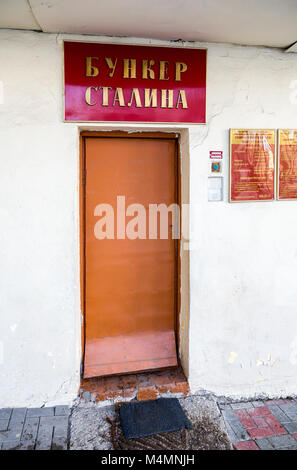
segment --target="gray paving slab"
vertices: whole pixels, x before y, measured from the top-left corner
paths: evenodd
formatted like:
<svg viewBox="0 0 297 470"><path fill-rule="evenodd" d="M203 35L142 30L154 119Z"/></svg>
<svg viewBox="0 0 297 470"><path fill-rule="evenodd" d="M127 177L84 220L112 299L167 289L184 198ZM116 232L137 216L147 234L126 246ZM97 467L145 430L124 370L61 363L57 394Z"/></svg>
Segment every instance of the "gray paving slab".
<svg viewBox="0 0 297 470"><path fill-rule="evenodd" d="M275 436L267 438L272 445L275 449L279 449L283 447L293 446L296 445L296 439L294 439L294 437L290 435L283 435L281 436Z"/></svg>
<svg viewBox="0 0 297 470"><path fill-rule="evenodd" d="M289 417L287 415L279 406L275 405L269 405L268 408L278 421L283 424L283 423L287 423L291 421Z"/></svg>
<svg viewBox="0 0 297 470"><path fill-rule="evenodd" d="M32 408L28 409L27 413L27 417L39 417L54 416L54 407L46 407L42 408Z"/></svg>
<svg viewBox="0 0 297 470"><path fill-rule="evenodd" d="M57 437L63 437L67 439L68 435L68 426L64 426L60 425L54 427L54 435Z"/></svg>
<svg viewBox="0 0 297 470"><path fill-rule="evenodd" d="M279 406L286 414L288 413L293 414L297 414L297 403L293 402L294 403L290 403L280 404Z"/></svg>
<svg viewBox="0 0 297 470"><path fill-rule="evenodd" d="M0 419L0 432L2 431L6 431L8 429L9 419L10 418L5 418L7 419Z"/></svg>
<svg viewBox="0 0 297 470"><path fill-rule="evenodd" d="M24 422L25 420L26 415L27 411L27 408L14 408L12 411L12 413L10 419L10 423L19 422Z"/></svg>
<svg viewBox="0 0 297 470"><path fill-rule="evenodd" d="M12 431L21 434L23 429L24 423L23 421L17 422L18 421L11 422L10 420L8 427L8 431Z"/></svg>
<svg viewBox="0 0 297 470"><path fill-rule="evenodd" d="M231 406L234 410L239 409L246 409L253 408L253 406L252 402L237 402L239 403L235 403L231 404Z"/></svg>
<svg viewBox="0 0 297 470"><path fill-rule="evenodd" d="M26 417L26 418L23 429L22 436L22 440L26 439L27 440L31 439L35 440L36 438L39 425L39 418L37 417Z"/></svg>
<svg viewBox="0 0 297 470"><path fill-rule="evenodd" d="M288 432L292 434L293 434L297 433L297 421L293 422L285 423L283 425Z"/></svg>
<svg viewBox="0 0 297 470"><path fill-rule="evenodd" d="M1 450L17 450L19 448L20 444L20 440L9 440L7 441L2 443L2 445Z"/></svg>
<svg viewBox="0 0 297 470"><path fill-rule="evenodd" d="M260 439L256 439L255 441L258 446L261 450L273 450L274 448L267 438L264 438Z"/></svg>
<svg viewBox="0 0 297 470"><path fill-rule="evenodd" d="M19 448L19 450L35 450L35 439L33 438L31 439L25 439L21 440Z"/></svg>
<svg viewBox="0 0 297 470"><path fill-rule="evenodd" d="M40 424L43 425L50 425L54 426L67 425L69 420L68 416L49 416L45 417L41 417L40 420Z"/></svg>
<svg viewBox="0 0 297 470"><path fill-rule="evenodd" d="M67 406L61 405L55 407L55 415L57 416L61 416L61 415L65 416L69 416L71 411L71 408Z"/></svg>
<svg viewBox="0 0 297 470"><path fill-rule="evenodd" d="M67 438L56 436L54 434L52 442L52 450L67 450Z"/></svg>
<svg viewBox="0 0 297 470"><path fill-rule="evenodd" d="M35 450L51 450L52 442L52 438L48 439L44 438L43 439L39 439L37 438L35 446Z"/></svg>
<svg viewBox="0 0 297 470"><path fill-rule="evenodd" d="M40 425L38 429L37 438L36 437L37 442L39 440L45 439L46 440L52 440L53 434L53 430L54 430L53 426Z"/></svg>
<svg viewBox="0 0 297 470"><path fill-rule="evenodd" d="M21 437L21 433L14 431L3 431L5 432L0 432L0 442L2 442L14 440L19 440Z"/></svg>
<svg viewBox="0 0 297 470"><path fill-rule="evenodd" d="M297 421L297 414L295 413L290 413L288 412L286 413L290 421Z"/></svg>
<svg viewBox="0 0 297 470"><path fill-rule="evenodd" d="M262 400L258 400L256 401L252 401L253 406L256 408L256 407L260 407L264 406L264 402Z"/></svg>
<svg viewBox="0 0 297 470"><path fill-rule="evenodd" d="M237 436L228 422L225 422L226 429L229 437L232 443L238 442L238 440L239 440Z"/></svg>
<svg viewBox="0 0 297 470"><path fill-rule="evenodd" d="M233 421L238 422L239 420L239 419L237 415L233 409L225 409L227 410L222 410L222 414L226 422Z"/></svg>
<svg viewBox="0 0 297 470"><path fill-rule="evenodd" d="M4 409L0 409L0 419L10 419L11 413L12 413L12 409L8 408L2 408Z"/></svg>

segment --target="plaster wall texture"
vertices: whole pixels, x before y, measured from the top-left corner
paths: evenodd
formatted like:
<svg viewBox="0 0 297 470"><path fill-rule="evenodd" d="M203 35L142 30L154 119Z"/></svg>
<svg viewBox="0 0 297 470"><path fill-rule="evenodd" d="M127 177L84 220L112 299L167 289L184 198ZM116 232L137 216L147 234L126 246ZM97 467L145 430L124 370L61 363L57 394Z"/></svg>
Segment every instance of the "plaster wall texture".
<svg viewBox="0 0 297 470"><path fill-rule="evenodd" d="M276 49L200 43L174 43L154 40L49 34L9 30L0 30L1 85L3 97L0 107L1 168L0 177L1 252L0 291L0 407L69 404L76 398L79 386L81 347L81 333L79 243L79 133L82 128L103 129L146 129L175 130L182 133L182 157L189 157L189 171L185 171L190 205L190 252L184 268L189 270L189 303L182 319L182 355L192 391L204 390L239 398L259 395L278 396L297 394L297 317L296 313L297 231L296 201L228 204L228 128L296 128L297 101L294 87L297 79L297 56ZM62 113L63 65L63 39L120 43L208 48L207 125L180 125L94 124L64 123ZM208 202L209 150L223 150L224 202Z"/></svg>

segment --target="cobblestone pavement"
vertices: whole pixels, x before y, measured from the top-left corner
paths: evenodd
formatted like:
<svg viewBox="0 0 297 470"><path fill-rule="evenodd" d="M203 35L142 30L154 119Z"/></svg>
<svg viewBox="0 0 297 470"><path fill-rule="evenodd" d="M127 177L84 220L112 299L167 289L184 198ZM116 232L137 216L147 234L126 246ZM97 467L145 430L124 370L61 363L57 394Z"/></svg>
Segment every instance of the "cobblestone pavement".
<svg viewBox="0 0 297 470"><path fill-rule="evenodd" d="M21 450L66 450L68 446L68 437L70 408L66 406L55 406L57 407L29 408L0 409L0 450L10 450L14 449Z"/></svg>
<svg viewBox="0 0 297 470"><path fill-rule="evenodd" d="M231 403L218 403L225 421L226 426L229 437L232 442L235 449L240 450L297 450L297 399L279 399L277 400L261 400L245 402Z"/></svg>
<svg viewBox="0 0 297 470"><path fill-rule="evenodd" d="M100 408L94 403L87 403L75 407L70 430L70 416L71 408L64 406L37 408L29 408L0 409L0 450L58 450L95 448L100 449L111 449L106 425L106 418L103 411L109 410L113 414L113 406ZM297 399L260 400L234 403L227 399L214 400L219 408L217 417L214 413L215 406L208 399L203 403L201 398L190 397L183 400L191 402L197 400L194 407L196 414L205 408L207 404L211 403L212 407L206 411L217 420L223 417L228 436L235 450L297 450ZM96 426L94 426L94 412L96 416ZM88 421L90 426L85 426Z"/></svg>

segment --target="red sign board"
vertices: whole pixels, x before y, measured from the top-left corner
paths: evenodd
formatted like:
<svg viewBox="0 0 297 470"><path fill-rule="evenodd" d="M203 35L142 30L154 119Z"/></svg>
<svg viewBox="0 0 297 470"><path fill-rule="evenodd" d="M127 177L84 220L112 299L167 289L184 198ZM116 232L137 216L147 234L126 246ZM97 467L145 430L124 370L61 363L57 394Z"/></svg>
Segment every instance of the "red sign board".
<svg viewBox="0 0 297 470"><path fill-rule="evenodd" d="M275 131L268 129L231 129L230 134L230 202L274 200L274 180L275 158Z"/></svg>
<svg viewBox="0 0 297 470"><path fill-rule="evenodd" d="M278 163L278 199L297 199L297 130L289 130L281 129L279 132L279 140Z"/></svg>
<svg viewBox="0 0 297 470"><path fill-rule="evenodd" d="M65 113L65 121L163 122L190 123L205 123L206 81L206 50L197 49L102 44L94 43L64 42Z"/></svg>

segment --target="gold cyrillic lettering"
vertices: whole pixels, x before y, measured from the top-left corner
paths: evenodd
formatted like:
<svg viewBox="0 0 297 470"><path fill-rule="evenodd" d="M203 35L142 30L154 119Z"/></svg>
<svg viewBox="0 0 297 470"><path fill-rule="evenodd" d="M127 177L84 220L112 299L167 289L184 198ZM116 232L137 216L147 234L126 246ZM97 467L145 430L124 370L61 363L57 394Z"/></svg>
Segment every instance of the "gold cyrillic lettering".
<svg viewBox="0 0 297 470"><path fill-rule="evenodd" d="M149 75L150 80L155 78L155 74L154 69L153 71L151 67L155 64L155 61L153 60L149 60L149 61L145 59L145 60L142 61L142 77L143 79L147 79Z"/></svg>
<svg viewBox="0 0 297 470"><path fill-rule="evenodd" d="M85 94L85 100L88 105L93 106L97 104L96 102L92 103L91 102L91 90L97 91L98 89L98 87L95 87L91 86L87 88Z"/></svg>
<svg viewBox="0 0 297 470"><path fill-rule="evenodd" d="M181 73L185 72L187 69L187 65L185 63L181 62L176 62L175 65L175 80L177 81L181 81Z"/></svg>
<svg viewBox="0 0 297 470"><path fill-rule="evenodd" d="M124 67L123 78L136 78L136 59L123 59Z"/></svg>
<svg viewBox="0 0 297 470"><path fill-rule="evenodd" d="M173 108L173 90L162 89L161 92L161 108Z"/></svg>
<svg viewBox="0 0 297 470"><path fill-rule="evenodd" d="M112 89L112 87L99 87L102 88L102 106L108 106L109 102L107 101L109 100L108 91Z"/></svg>
<svg viewBox="0 0 297 470"><path fill-rule="evenodd" d="M112 78L114 74L117 63L117 59L118 61L117 57L114 62L113 62L111 58L106 58L105 56L105 60L110 70L109 75L110 78Z"/></svg>
<svg viewBox="0 0 297 470"><path fill-rule="evenodd" d="M92 59L97 60L98 60L98 57L86 57L86 76L90 77L94 77L99 75L99 69L93 65L92 64Z"/></svg>
<svg viewBox="0 0 297 470"><path fill-rule="evenodd" d="M182 103L182 108L188 108L188 106L186 96L185 90L179 90L177 99L176 108L178 108L180 103L181 105Z"/></svg>
<svg viewBox="0 0 297 470"><path fill-rule="evenodd" d="M133 102L133 98L135 98L135 101L136 107L142 107L142 105L141 100L138 88L133 88L132 91L130 101L128 104L129 108L131 106Z"/></svg>
<svg viewBox="0 0 297 470"><path fill-rule="evenodd" d="M124 95L123 97L123 92L122 88L116 88L113 102L113 106L118 102L121 107L125 106Z"/></svg>
<svg viewBox="0 0 297 470"><path fill-rule="evenodd" d="M160 65L159 78L161 80L168 80L169 78L170 77L166 77L167 71L167 65L170 63L167 61L160 61Z"/></svg>
<svg viewBox="0 0 297 470"><path fill-rule="evenodd" d="M145 102L144 103L144 107L157 107L157 89L144 89L144 98Z"/></svg>

